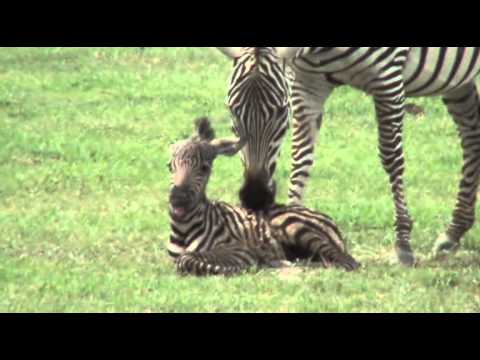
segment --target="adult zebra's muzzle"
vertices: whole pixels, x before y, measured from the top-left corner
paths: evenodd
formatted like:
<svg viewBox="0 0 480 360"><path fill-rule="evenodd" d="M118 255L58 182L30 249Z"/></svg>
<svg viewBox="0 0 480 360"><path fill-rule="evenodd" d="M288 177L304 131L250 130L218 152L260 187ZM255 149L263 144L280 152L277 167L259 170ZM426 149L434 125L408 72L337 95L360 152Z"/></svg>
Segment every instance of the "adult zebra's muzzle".
<svg viewBox="0 0 480 360"><path fill-rule="evenodd" d="M266 208L273 204L275 200L275 183L270 178L267 171L265 170L253 172L247 170L245 174L244 183L239 193L242 206L252 210L261 210Z"/></svg>

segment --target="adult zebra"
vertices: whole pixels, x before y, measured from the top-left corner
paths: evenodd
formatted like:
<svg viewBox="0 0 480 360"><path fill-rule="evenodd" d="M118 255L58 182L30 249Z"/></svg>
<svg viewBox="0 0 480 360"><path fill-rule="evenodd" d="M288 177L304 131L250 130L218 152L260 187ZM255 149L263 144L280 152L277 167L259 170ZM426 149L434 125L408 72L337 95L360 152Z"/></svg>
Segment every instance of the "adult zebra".
<svg viewBox="0 0 480 360"><path fill-rule="evenodd" d="M475 205L480 173L480 109L477 90L474 80L480 69L480 48L467 47L285 47L281 48L218 48L235 61L228 92L228 105L234 117L234 128L239 136L249 135L249 142L243 153L246 171L245 181L241 195L244 206L255 208L265 206L271 200L274 189L273 176L278 150L287 126L288 103L287 98L288 90L283 71L286 63L294 72L291 100L293 115L292 167L288 194L290 203L300 203L304 192L313 162L315 140L322 123L324 104L334 88L343 85L350 85L371 95L374 99L379 135L379 148L382 164L389 177L395 206L396 220L396 238L395 247L400 263L409 266L414 265L414 257L410 242L412 223L405 198L403 181L404 165L402 138L402 128L405 111L405 97L410 96L441 96L458 128L463 150L464 163L457 201L452 220L445 233L440 235L436 243L436 251L453 251L458 248L462 237L474 224Z"/></svg>

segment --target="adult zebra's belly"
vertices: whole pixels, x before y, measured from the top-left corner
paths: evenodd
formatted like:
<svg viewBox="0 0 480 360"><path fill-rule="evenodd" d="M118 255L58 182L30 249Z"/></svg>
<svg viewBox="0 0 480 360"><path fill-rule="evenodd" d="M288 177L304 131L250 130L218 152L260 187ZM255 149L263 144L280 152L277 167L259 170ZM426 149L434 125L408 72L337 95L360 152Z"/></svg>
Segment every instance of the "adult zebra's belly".
<svg viewBox="0 0 480 360"><path fill-rule="evenodd" d="M404 72L404 78L406 93L407 96L426 96L441 95L454 90L471 81L480 72L480 48L472 47L412 47L410 51Z"/></svg>

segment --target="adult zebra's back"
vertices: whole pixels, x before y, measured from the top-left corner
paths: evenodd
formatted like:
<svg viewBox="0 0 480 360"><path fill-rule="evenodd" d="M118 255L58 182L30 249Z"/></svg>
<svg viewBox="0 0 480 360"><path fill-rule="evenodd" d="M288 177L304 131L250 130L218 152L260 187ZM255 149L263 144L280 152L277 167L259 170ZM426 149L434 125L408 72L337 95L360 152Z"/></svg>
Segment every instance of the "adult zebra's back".
<svg viewBox="0 0 480 360"><path fill-rule="evenodd" d="M251 198L270 198L266 196L248 196L252 189L272 188L276 157L287 123L288 102L284 100L288 93L287 82L279 80L279 72L287 63L294 73L291 98L293 114L292 168L290 177L289 196L290 203L301 203L313 161L315 140L321 127L324 105L333 89L341 85L350 85L371 95L374 99L379 135L379 149L383 167L389 176L396 212L396 241L395 246L400 262L406 265L413 265L414 258L410 243L412 222L405 199L403 182L404 164L402 137L403 118L405 113L405 97L410 96L441 96L458 128L464 155L464 163L457 201L452 220L445 233L440 236L435 247L439 251L452 251L458 248L462 236L474 225L475 205L480 173L480 105L474 80L480 69L480 47L316 47L292 48L219 48L222 52L235 60L229 90L228 104L234 116L234 127L240 135L249 137L248 150L244 152L246 171L243 200L245 206L256 207L258 203L250 202Z"/></svg>

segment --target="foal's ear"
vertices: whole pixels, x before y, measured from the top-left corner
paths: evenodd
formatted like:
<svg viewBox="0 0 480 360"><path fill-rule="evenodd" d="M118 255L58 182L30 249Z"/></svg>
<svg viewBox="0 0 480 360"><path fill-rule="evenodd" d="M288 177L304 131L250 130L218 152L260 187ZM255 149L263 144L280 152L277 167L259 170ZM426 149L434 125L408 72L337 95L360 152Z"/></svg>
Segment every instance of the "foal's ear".
<svg viewBox="0 0 480 360"><path fill-rule="evenodd" d="M246 142L246 138L242 138L238 139L217 139L212 141L211 144L216 151L216 155L221 155L232 156L234 155L245 146Z"/></svg>
<svg viewBox="0 0 480 360"><path fill-rule="evenodd" d="M213 140L215 136L215 132L211 126L210 119L206 117L200 117L202 118L197 118L195 121L195 125L196 133L201 140L204 140L209 141Z"/></svg>

